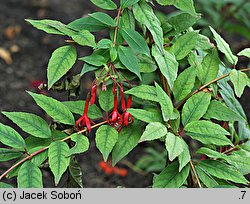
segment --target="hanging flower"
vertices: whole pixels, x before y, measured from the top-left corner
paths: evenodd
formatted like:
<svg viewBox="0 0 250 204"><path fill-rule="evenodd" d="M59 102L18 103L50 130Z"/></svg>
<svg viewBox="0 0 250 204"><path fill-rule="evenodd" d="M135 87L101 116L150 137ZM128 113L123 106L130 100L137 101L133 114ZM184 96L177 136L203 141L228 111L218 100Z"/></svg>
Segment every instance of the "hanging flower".
<svg viewBox="0 0 250 204"><path fill-rule="evenodd" d="M132 97L131 94L128 98L127 105L125 112L123 113L123 117L124 121L123 122L125 126L129 126L128 125L133 123L134 122L134 118L128 111L127 113L127 108L128 110L131 106L132 102Z"/></svg>
<svg viewBox="0 0 250 204"><path fill-rule="evenodd" d="M81 129L82 128L87 127L88 131L91 132L91 122L93 125L93 123L89 118L87 114L88 112L89 102L89 98L87 97L85 105L84 112L82 116L82 117L77 120L75 125L76 127Z"/></svg>
<svg viewBox="0 0 250 204"><path fill-rule="evenodd" d="M91 98L90 103L92 106L95 102L97 89L98 88L97 84L95 84L92 86L91 93Z"/></svg>
<svg viewBox="0 0 250 204"><path fill-rule="evenodd" d="M120 86L120 92L121 100L121 104L123 112L127 111L126 110L126 103L124 94L124 90L122 84Z"/></svg>
<svg viewBox="0 0 250 204"><path fill-rule="evenodd" d="M117 91L117 87L116 83L115 83L112 91L114 95L114 108L112 112L108 117L107 120L110 125L114 127L116 127L120 125L122 125L123 121L123 117L118 111L118 102Z"/></svg>

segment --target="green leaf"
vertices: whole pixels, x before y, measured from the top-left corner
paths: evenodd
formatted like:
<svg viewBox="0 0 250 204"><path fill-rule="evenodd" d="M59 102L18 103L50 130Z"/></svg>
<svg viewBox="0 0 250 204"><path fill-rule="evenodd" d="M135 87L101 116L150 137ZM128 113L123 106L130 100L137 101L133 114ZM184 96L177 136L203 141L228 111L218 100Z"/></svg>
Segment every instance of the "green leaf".
<svg viewBox="0 0 250 204"><path fill-rule="evenodd" d="M237 99L236 100L234 92L231 86L225 81L220 81L222 82L218 82L218 86L222 89L219 89L219 93L220 93L227 106L231 109L237 113L245 119L247 120L246 114L245 113L241 105Z"/></svg>
<svg viewBox="0 0 250 204"><path fill-rule="evenodd" d="M96 44L97 45L93 48L96 49L110 49L111 48L113 43L110 39L105 39L105 38L101 40Z"/></svg>
<svg viewBox="0 0 250 204"><path fill-rule="evenodd" d="M156 0L159 4L164 6L169 5L173 5L177 8L190 14L194 16L196 16L197 15L194 7L194 3L193 0Z"/></svg>
<svg viewBox="0 0 250 204"><path fill-rule="evenodd" d="M125 92L126 94L130 94L139 98L146 100L155 101L153 102L158 102L157 94L156 92L156 88L152 86L146 85L142 85L134 87L133 88Z"/></svg>
<svg viewBox="0 0 250 204"><path fill-rule="evenodd" d="M28 136L25 140L26 145L26 149L29 150L30 150L39 146L45 147L50 145L51 143L52 142L53 142L51 138L45 139L35 137L31 136Z"/></svg>
<svg viewBox="0 0 250 204"><path fill-rule="evenodd" d="M155 140L160 138L166 135L168 131L167 130L166 126L159 122L152 122L147 125L145 130L143 134L140 139L140 142L149 141Z"/></svg>
<svg viewBox="0 0 250 204"><path fill-rule="evenodd" d="M168 132L166 136L165 143L166 148L168 152L169 160L172 161L181 154L184 150L182 141L180 137L176 136L173 134L169 132Z"/></svg>
<svg viewBox="0 0 250 204"><path fill-rule="evenodd" d="M133 125L129 127L124 127L120 133L119 134L118 140L112 152L112 163L113 167L115 165L132 150L137 145L141 135L140 136L140 131L138 127L138 126Z"/></svg>
<svg viewBox="0 0 250 204"><path fill-rule="evenodd" d="M224 184L226 185L220 185L213 187L216 188L223 188L221 189L226 188L239 188L237 186L233 185L228 185ZM227 182L226 181L226 183L227 183Z"/></svg>
<svg viewBox="0 0 250 204"><path fill-rule="evenodd" d="M41 188L43 187L42 178L42 174L40 170L36 165L29 161L26 161L21 167L18 173L17 181L18 183L18 188Z"/></svg>
<svg viewBox="0 0 250 204"><path fill-rule="evenodd" d="M211 98L211 94L203 92L199 92L188 99L186 103L184 104L182 112L182 124L185 126L189 123L193 121L199 120L206 112L209 106Z"/></svg>
<svg viewBox="0 0 250 204"><path fill-rule="evenodd" d="M178 63L173 55L169 52L164 50L161 54L160 50L155 46L153 46L152 49L152 54L156 61L160 70L163 75L167 80L170 87L172 89L174 82L175 81L177 77L178 67Z"/></svg>
<svg viewBox="0 0 250 204"><path fill-rule="evenodd" d="M58 141L66 138L67 137L69 136L65 133L61 131L57 130L53 130L52 133L52 137L54 141Z"/></svg>
<svg viewBox="0 0 250 204"><path fill-rule="evenodd" d="M247 151L249 154L250 152L250 142L249 141L244 144L240 146L242 150Z"/></svg>
<svg viewBox="0 0 250 204"><path fill-rule="evenodd" d="M37 147L46 147L50 145L53 141L58 141L63 139L67 137L68 135L63 132L56 130L54 130L53 129L51 138L46 138L48 139L43 138L39 138L31 136L28 136L25 140L26 145L26 149L30 151L31 150L35 149Z"/></svg>
<svg viewBox="0 0 250 204"><path fill-rule="evenodd" d="M134 16L131 10L127 8L125 9L123 10L125 11L123 11L121 20L122 24L122 28L129 29L135 29L135 21Z"/></svg>
<svg viewBox="0 0 250 204"><path fill-rule="evenodd" d="M174 2L174 6L179 9L188 13L194 16L196 16L197 15L195 10L193 0L175 0Z"/></svg>
<svg viewBox="0 0 250 204"><path fill-rule="evenodd" d="M35 164L35 165L39 167L48 157L48 151L46 151L48 150L44 151L33 157L32 156L31 162ZM29 150L29 154L32 154L44 148L44 146L38 146L34 148Z"/></svg>
<svg viewBox="0 0 250 204"><path fill-rule="evenodd" d="M114 10L118 7L117 6L112 0L92 0L90 1L98 7L106 10Z"/></svg>
<svg viewBox="0 0 250 204"><path fill-rule="evenodd" d="M68 24L67 27L80 31L83 30L87 30L91 32L94 32L102 30L107 28L107 25L106 25L99 21L91 17L85 17L76 20Z"/></svg>
<svg viewBox="0 0 250 204"><path fill-rule="evenodd" d="M238 131L239 139L242 140L248 139L250 136L250 127L248 123L246 122L239 121L238 124Z"/></svg>
<svg viewBox="0 0 250 204"><path fill-rule="evenodd" d="M71 136L71 140L75 142L75 144L69 151L67 155L68 156L74 155L75 154L79 154L85 152L89 149L89 141L87 137L83 135L76 133Z"/></svg>
<svg viewBox="0 0 250 204"><path fill-rule="evenodd" d="M95 139L97 148L99 149L103 156L105 162L106 160L107 162L108 157L115 145L118 139L118 134L117 130L112 127L107 125L103 125L97 130Z"/></svg>
<svg viewBox="0 0 250 204"><path fill-rule="evenodd" d="M71 36L76 34L78 32L68 27L64 24L60 22L59 23L55 22L51 22L50 24L49 22L49 26L53 27L54 28L63 33L63 34L68 36L71 37Z"/></svg>
<svg viewBox="0 0 250 204"><path fill-rule="evenodd" d="M214 188L214 187L219 185L213 177L207 172L202 168L201 167L197 165L196 167L195 165L195 168L199 178L206 187L210 188Z"/></svg>
<svg viewBox="0 0 250 204"><path fill-rule="evenodd" d="M46 95L31 93L33 92L27 92L30 94L37 104L39 106L49 115L56 120L64 124L74 125L75 123L74 117L68 108L62 103L54 99L55 98L44 96Z"/></svg>
<svg viewBox="0 0 250 204"><path fill-rule="evenodd" d="M30 113L18 112L1 112L16 124L24 131L36 137L43 138L50 138L51 136L51 131L46 121L45 121L40 117L36 115Z"/></svg>
<svg viewBox="0 0 250 204"><path fill-rule="evenodd" d="M232 81L236 95L237 97L241 97L241 94L242 96L244 90L248 83L248 76L244 73L240 71L238 71L234 69L230 72L230 80Z"/></svg>
<svg viewBox="0 0 250 204"><path fill-rule="evenodd" d="M136 20L140 23L146 26L149 30L152 35L155 42L155 43L160 51L161 52L163 53L164 52L163 41L163 31L161 27L161 24L159 20L154 13L153 9L145 2L144 1L140 1L139 3L134 5L133 8L133 12Z"/></svg>
<svg viewBox="0 0 250 204"><path fill-rule="evenodd" d="M111 62L113 62L117 59L118 53L116 47L111 47L110 50L110 56Z"/></svg>
<svg viewBox="0 0 250 204"><path fill-rule="evenodd" d="M0 182L0 189L5 188L12 188L14 187L6 183Z"/></svg>
<svg viewBox="0 0 250 204"><path fill-rule="evenodd" d="M12 128L6 125L4 125L0 123L0 142L8 146L19 149L21 148L25 148L26 146L24 139L20 136L18 132L17 132Z"/></svg>
<svg viewBox="0 0 250 204"><path fill-rule="evenodd" d="M245 119L237 113L226 106L221 102L216 100L213 100L210 104L206 113L203 117L207 119L211 119L212 118L221 121L231 121L229 122L238 121L244 121Z"/></svg>
<svg viewBox="0 0 250 204"><path fill-rule="evenodd" d="M197 72L202 69L201 66L202 61L204 57L205 56L201 56L196 53L198 52L190 52L187 59L189 64L197 69L196 73Z"/></svg>
<svg viewBox="0 0 250 204"><path fill-rule="evenodd" d="M22 165L20 165L16 167L9 172L6 176L7 179L10 179L18 176L18 171L20 170L21 166ZM14 165L21 161L21 160L25 158L23 155L22 157L18 159L18 160L13 163L13 165Z"/></svg>
<svg viewBox="0 0 250 204"><path fill-rule="evenodd" d="M66 106L67 106L69 110L73 113L81 115L83 114L85 105L86 102L82 100L77 100L79 101L67 101L61 102ZM88 113L89 118L92 119L102 118L103 116L101 111L96 104L92 104L94 105L89 106Z"/></svg>
<svg viewBox="0 0 250 204"><path fill-rule="evenodd" d="M170 53L171 51L175 56L177 60L182 60L184 58L195 48L197 39L198 33L194 32L188 32L177 39L177 40L170 49Z"/></svg>
<svg viewBox="0 0 250 204"><path fill-rule="evenodd" d="M53 52L48 64L48 71L47 75L48 79L48 88L50 89L53 85L56 82L70 70L75 63L77 58L76 48L70 45L66 45L68 46L64 46L57 49Z"/></svg>
<svg viewBox="0 0 250 204"><path fill-rule="evenodd" d="M178 132L179 131L180 123L180 112L176 109L174 109L173 114L171 120L171 125L172 129L174 132Z"/></svg>
<svg viewBox="0 0 250 204"><path fill-rule="evenodd" d="M116 24L115 20L111 18L108 14L101 12L94 12L96 13L89 14L89 16L102 23L105 25L112 27L115 27L116 25Z"/></svg>
<svg viewBox="0 0 250 204"><path fill-rule="evenodd" d="M248 182L243 175L239 172L233 167L224 163L214 160L204 160L200 162L198 166L202 168L206 171L213 176L214 176L221 179L228 180L234 182L243 184L247 184Z"/></svg>
<svg viewBox="0 0 250 204"><path fill-rule="evenodd" d="M127 69L133 73L135 73L141 80L141 74L140 76L138 61L134 54L133 53L131 49L132 48L121 46L118 49L118 55L121 62Z"/></svg>
<svg viewBox="0 0 250 204"><path fill-rule="evenodd" d="M120 3L120 5L123 9L133 5L137 3L139 0L121 0Z"/></svg>
<svg viewBox="0 0 250 204"><path fill-rule="evenodd" d="M230 133L228 132L223 128L219 125L211 122L209 121L194 121L190 123L183 129L188 133L186 134L192 137L192 138L201 142L204 144L210 144L219 145L217 146L229 145L233 146L232 142L224 135L230 135Z"/></svg>
<svg viewBox="0 0 250 204"><path fill-rule="evenodd" d="M170 119L173 114L173 110L174 108L171 100L164 90L155 82L156 89L157 95L157 97L159 101L161 107L162 115L164 119L165 122L166 120L166 122Z"/></svg>
<svg viewBox="0 0 250 204"><path fill-rule="evenodd" d="M160 152L151 147L147 147L145 150L146 155L143 156L136 162L135 167L137 167L146 171L147 172L159 172L163 170L161 169L164 169L166 165L166 151Z"/></svg>
<svg viewBox="0 0 250 204"><path fill-rule="evenodd" d="M219 69L219 62L220 62L217 51L216 49L213 49L212 52L206 55L203 60L200 69L198 69L198 76L200 80L203 84L205 84L211 81L217 77Z"/></svg>
<svg viewBox="0 0 250 204"><path fill-rule="evenodd" d="M72 178L74 184L77 184L73 186L69 186L72 188L77 188L79 187L83 188L82 175L82 171L80 165L78 163L76 158L75 157L71 157L70 162L69 168L70 178Z"/></svg>
<svg viewBox="0 0 250 204"><path fill-rule="evenodd" d="M224 27L226 31L227 29L227 33L233 34L240 35L246 39L250 40L250 35L249 26L248 22L246 25L245 23L240 23L237 21L225 21L223 25L223 29ZM245 19L248 14L246 13L245 12L245 7L245 5L239 13L237 12L233 15L240 20L240 17L242 21L242 22L244 21L243 19ZM238 3L241 1L237 2L237 5L235 3L234 8L236 8L236 6L240 6ZM241 14L242 16L242 18L240 16Z"/></svg>
<svg viewBox="0 0 250 204"><path fill-rule="evenodd" d="M183 185L187 178L189 174L190 170L190 166L188 165L186 165L179 173L179 167L178 162L174 162L170 164L158 175L155 175L153 181L153 188L178 188Z"/></svg>
<svg viewBox="0 0 250 204"><path fill-rule="evenodd" d="M188 145L187 144L183 139L181 139L183 150L183 152L178 156L179 166L179 172L188 164L191 159L191 158Z"/></svg>
<svg viewBox="0 0 250 204"><path fill-rule="evenodd" d="M99 67L97 66L102 66L106 64L107 60L102 56L98 54L94 53L90 55L85 57L79 58L79 60L83 61L91 65L95 66Z"/></svg>
<svg viewBox="0 0 250 204"><path fill-rule="evenodd" d="M25 21L29 22L31 25L40 30L44 31L49 34L56 34L63 35L65 34L59 31L59 30L55 28L50 25L51 24L56 25L54 24L62 25L62 23L58 21L54 20L50 20L46 19L42 20L37 20L25 19Z"/></svg>
<svg viewBox="0 0 250 204"><path fill-rule="evenodd" d="M156 122L162 122L163 120L162 121L162 116L160 112L154 109L146 110L142 109L138 109L130 108L131 109L127 109L127 113L128 112L134 117L137 119L147 123Z"/></svg>
<svg viewBox="0 0 250 204"><path fill-rule="evenodd" d="M95 36L92 34L87 30L83 30L77 33L77 34L72 36L72 39L77 43L80 45L84 46L95 47L96 45L95 40Z"/></svg>
<svg viewBox="0 0 250 204"><path fill-rule="evenodd" d="M97 55L103 56L105 59L106 63L104 64L105 66L110 59L110 50L108 49L96 49L93 53L94 56Z"/></svg>
<svg viewBox="0 0 250 204"><path fill-rule="evenodd" d="M55 178L55 183L56 185L59 183L60 179L63 174L67 169L68 165L69 167L70 158L68 157L67 156L69 152L69 148L67 144L64 142L56 141L58 142L53 142L49 147L48 155L49 157L49 165L52 172Z"/></svg>
<svg viewBox="0 0 250 204"><path fill-rule="evenodd" d="M85 62L82 70L80 74L82 76L86 73L92 71L94 71L100 68L86 63Z"/></svg>
<svg viewBox="0 0 250 204"><path fill-rule="evenodd" d="M244 56L250 58L250 48L245 48L245 49L238 53L237 55L240 56Z"/></svg>
<svg viewBox="0 0 250 204"><path fill-rule="evenodd" d="M136 31L132 29L122 29L121 32L123 37L130 47L136 51L141 54L144 54L150 56L150 51L148 46L144 38Z"/></svg>
<svg viewBox="0 0 250 204"><path fill-rule="evenodd" d="M215 46L209 41L211 40L207 37L203 35L199 34L198 33L196 44L196 48L200 50L206 50L211 49Z"/></svg>
<svg viewBox="0 0 250 204"><path fill-rule="evenodd" d="M202 147L196 151L196 154L202 154L208 156L210 158L218 159L222 159L226 161L228 160L227 156L226 155L219 152L213 150L206 147Z"/></svg>
<svg viewBox="0 0 250 204"><path fill-rule="evenodd" d="M226 158L228 158L227 162L230 164L231 164L236 167L239 171L240 172L244 175L246 175L250 173L250 152L249 152L242 150L238 150L240 151L235 151L230 155Z"/></svg>
<svg viewBox="0 0 250 204"><path fill-rule="evenodd" d="M194 86L196 77L196 70L194 66L192 66L186 69L182 72L179 75L174 83L173 89L173 93L176 101L180 101L186 97L192 90Z"/></svg>
<svg viewBox="0 0 250 204"><path fill-rule="evenodd" d="M110 86L108 86L106 91L102 91L99 96L99 103L102 109L106 112L107 112L113 108L114 106L114 96L112 92L112 87Z"/></svg>
<svg viewBox="0 0 250 204"><path fill-rule="evenodd" d="M22 153L19 151L14 149L0 148L0 162L8 161L14 159L18 158L22 156Z"/></svg>
<svg viewBox="0 0 250 204"><path fill-rule="evenodd" d="M139 61L138 64L139 62L139 69L141 73L150 73L154 72L157 68L157 66L152 57L151 57L144 55L138 55L137 57Z"/></svg>
<svg viewBox="0 0 250 204"><path fill-rule="evenodd" d="M178 14L171 16L168 20L168 22L173 28L174 29L167 33L167 36L174 36L186 30L195 24L196 22L199 18L197 17L195 17L187 13L178 13Z"/></svg>
<svg viewBox="0 0 250 204"><path fill-rule="evenodd" d="M228 44L214 29L210 26L209 27L212 32L216 42L219 50L223 53L224 53L226 57L231 64L236 65L238 61L238 57L234 55L233 54Z"/></svg>

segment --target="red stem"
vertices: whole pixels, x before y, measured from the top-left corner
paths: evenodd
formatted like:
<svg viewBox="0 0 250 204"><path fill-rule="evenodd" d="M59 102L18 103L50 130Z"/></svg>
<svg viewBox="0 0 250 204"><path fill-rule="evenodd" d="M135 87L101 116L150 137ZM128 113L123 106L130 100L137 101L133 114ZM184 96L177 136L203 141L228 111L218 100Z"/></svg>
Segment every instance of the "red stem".
<svg viewBox="0 0 250 204"><path fill-rule="evenodd" d="M26 157L21 160L14 165L6 171L0 176L0 181L10 172L15 168L20 165L26 161L39 154L47 150L48 148L49 147L44 147L46 148L43 148Z"/></svg>

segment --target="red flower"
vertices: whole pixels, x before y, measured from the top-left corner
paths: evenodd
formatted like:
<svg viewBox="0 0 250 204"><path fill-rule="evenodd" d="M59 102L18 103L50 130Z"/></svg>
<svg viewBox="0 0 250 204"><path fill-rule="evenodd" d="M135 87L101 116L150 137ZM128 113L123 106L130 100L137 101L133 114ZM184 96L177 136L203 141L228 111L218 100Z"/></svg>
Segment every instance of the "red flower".
<svg viewBox="0 0 250 204"><path fill-rule="evenodd" d="M111 162L107 162L101 161L100 163L99 161L99 166L107 175L116 174L122 177L125 177L127 174L127 170L122 168L116 167L112 167Z"/></svg>
<svg viewBox="0 0 250 204"><path fill-rule="evenodd" d="M97 84L95 84L92 86L91 93L91 98L90 103L92 106L95 102L97 89L98 88Z"/></svg>
<svg viewBox="0 0 250 204"><path fill-rule="evenodd" d="M93 123L89 118L87 114L88 113L89 99L88 97L87 97L84 110L83 116L77 120L75 126L77 127L84 128L82 127L87 127L87 128L90 133L91 129L91 123Z"/></svg>
<svg viewBox="0 0 250 204"><path fill-rule="evenodd" d="M122 109L124 113L126 110L126 103L124 95L124 90L122 85L121 83L120 89L121 103Z"/></svg>
<svg viewBox="0 0 250 204"><path fill-rule="evenodd" d="M134 118L133 117L129 112L125 112L124 115L124 125L127 126L130 124L132 124L134 122Z"/></svg>
<svg viewBox="0 0 250 204"><path fill-rule="evenodd" d="M122 177L126 177L127 175L127 170L122 168L114 167L113 168L114 173L121 176Z"/></svg>
<svg viewBox="0 0 250 204"><path fill-rule="evenodd" d="M111 175L113 173L113 169L112 166L107 163L108 162L101 161L100 163L99 161L99 166L107 175Z"/></svg>
<svg viewBox="0 0 250 204"><path fill-rule="evenodd" d="M131 108L132 102L132 97L131 94L128 98L127 105L127 109Z"/></svg>
<svg viewBox="0 0 250 204"><path fill-rule="evenodd" d="M116 83L115 83L113 88L114 100L114 108L112 113L108 116L107 120L109 124L116 127L117 126L122 124L123 122L123 117L118 111L118 99L117 94Z"/></svg>
<svg viewBox="0 0 250 204"><path fill-rule="evenodd" d="M128 125L133 123L134 122L134 118L128 111L127 113L127 108L128 110L131 106L132 102L132 97L131 94L128 98L127 105L125 112L123 113L123 117L124 121L123 122L125 126L129 126Z"/></svg>

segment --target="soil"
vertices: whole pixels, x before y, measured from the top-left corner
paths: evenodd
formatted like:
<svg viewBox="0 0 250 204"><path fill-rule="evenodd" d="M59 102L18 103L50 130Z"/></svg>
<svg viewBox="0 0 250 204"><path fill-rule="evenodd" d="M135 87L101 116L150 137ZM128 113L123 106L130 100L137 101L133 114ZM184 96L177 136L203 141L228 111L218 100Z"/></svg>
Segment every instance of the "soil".
<svg viewBox="0 0 250 204"><path fill-rule="evenodd" d="M29 95L24 90L38 92L34 85L41 81L46 81L46 71L48 60L52 52L58 47L63 45L65 39L59 36L47 34L34 28L26 23L23 19L56 19L66 24L89 13L98 9L85 0L0 0L0 47L9 53L12 58L5 61L0 58L0 111L21 111L33 113L45 118L44 112L37 106ZM143 155L143 146L139 146L128 155L123 162L119 165L129 171L127 177L114 176L116 175L109 176L100 170L98 163L103 159L96 148L92 138L90 150L78 158L83 171L84 187L149 187L152 180L152 175L145 176L135 172L123 164L125 160L134 163ZM43 171L45 177L44 186L49 187L54 186L52 174ZM247 113L250 113L250 107L247 101L249 98L249 92L246 91L241 101L243 104ZM14 125L1 114L0 119L1 123L10 125L27 137L18 127ZM66 100L66 95L51 92L46 93L62 100ZM9 163L0 163L0 174L4 172L10 165ZM91 76L87 75L84 82L87 86L91 80ZM82 64L80 63L74 68L76 72L80 70ZM79 54L83 56L85 52L79 49ZM15 184L15 180L8 181Z"/></svg>

